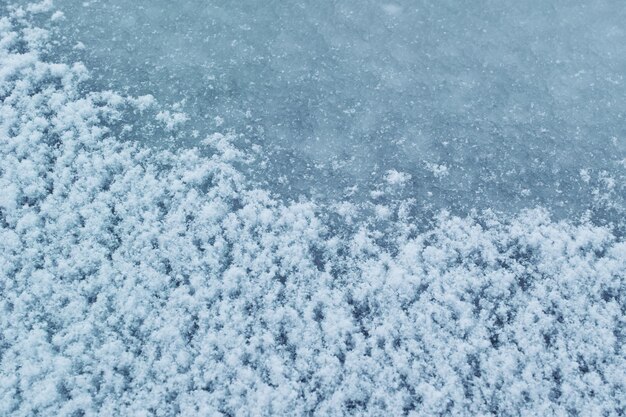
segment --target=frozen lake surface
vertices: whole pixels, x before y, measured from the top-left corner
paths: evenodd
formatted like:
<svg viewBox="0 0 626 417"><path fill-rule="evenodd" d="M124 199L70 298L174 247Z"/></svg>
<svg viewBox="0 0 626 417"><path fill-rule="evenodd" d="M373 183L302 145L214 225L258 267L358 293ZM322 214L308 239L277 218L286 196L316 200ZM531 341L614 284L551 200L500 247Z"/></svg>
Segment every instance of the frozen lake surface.
<svg viewBox="0 0 626 417"><path fill-rule="evenodd" d="M402 190L395 190L393 198L416 198L420 208L449 209L459 213L485 208L514 212L538 205L549 207L556 216L579 216L587 209L603 210L601 218L611 217L598 202L598 195L610 193L606 182L624 182L626 150L626 56L624 52L626 11L619 1L491 1L474 8L457 1L378 1L264 2L245 0L234 4L204 0L178 2L146 0L75 1L58 0L55 5L67 16L58 29L60 59L81 60L93 71L96 87L156 96L158 102L177 106L190 117L175 137L173 147L193 146L208 133L231 130L243 136L242 147L261 146L263 161L251 167L253 178L290 200L305 195L320 200L368 201L384 188L386 172L395 170L412 176ZM135 139L153 146L170 135L135 135ZM623 187L613 193L624 195Z"/></svg>
<svg viewBox="0 0 626 417"><path fill-rule="evenodd" d="M486 1L473 8L456 1L328 1L308 2L183 0L21 1L0 4L0 416L185 416L626 416L626 221L625 212L626 8L618 1Z"/></svg>

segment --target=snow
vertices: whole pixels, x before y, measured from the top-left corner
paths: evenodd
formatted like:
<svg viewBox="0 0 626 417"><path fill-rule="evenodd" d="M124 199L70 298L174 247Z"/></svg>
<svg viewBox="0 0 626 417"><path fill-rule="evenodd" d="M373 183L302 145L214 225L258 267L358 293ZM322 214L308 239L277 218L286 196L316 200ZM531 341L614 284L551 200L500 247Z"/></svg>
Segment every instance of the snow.
<svg viewBox="0 0 626 417"><path fill-rule="evenodd" d="M178 127L189 119L187 115L183 113L179 112L175 112L171 113L169 110L165 110L158 113L155 120L162 122L166 125L166 130L171 131Z"/></svg>
<svg viewBox="0 0 626 417"><path fill-rule="evenodd" d="M387 170L386 180L388 184L393 185L402 185L411 179L411 176L408 174L396 171L397 170L389 170L388 172Z"/></svg>
<svg viewBox="0 0 626 417"><path fill-rule="evenodd" d="M47 1L5 11L0 28L0 416L161 416L524 415L623 415L626 411L626 248L620 224L597 224L591 218L554 220L548 208L525 209L513 214L479 209L461 216L437 209L433 218L415 217L414 200L386 201L380 194L373 205L337 200L330 209L305 197L287 201L248 178L246 167L257 162L245 151L246 135L227 131L204 134L195 147L167 149L145 145L156 139L127 140L122 135L161 134L146 124L158 117L184 133L192 118L177 126L184 105L167 107L148 95L133 97L115 90L95 90L85 65L53 61L47 53L49 34L35 26L35 14L56 13ZM606 207L623 214L623 182L617 171L586 169L573 174L595 193L597 216ZM381 171L388 195L420 179L393 167ZM438 162L432 167L439 183L451 179L457 171ZM383 6L398 19L405 15L397 7Z"/></svg>

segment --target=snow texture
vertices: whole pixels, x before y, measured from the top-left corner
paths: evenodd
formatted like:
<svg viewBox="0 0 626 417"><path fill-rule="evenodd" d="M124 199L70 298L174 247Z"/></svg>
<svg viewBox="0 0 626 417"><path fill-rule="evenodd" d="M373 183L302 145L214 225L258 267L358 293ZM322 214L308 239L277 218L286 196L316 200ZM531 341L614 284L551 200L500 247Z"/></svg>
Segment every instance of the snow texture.
<svg viewBox="0 0 626 417"><path fill-rule="evenodd" d="M89 74L84 65L51 62L45 58L47 32L30 24L36 12L60 18L48 0L28 7L9 9L0 21L0 416L374 416L493 415L617 416L626 414L626 243L614 228L585 221L552 221L547 210L539 208L508 216L485 211L460 217L441 211L427 228L411 215L410 202L375 206L371 218L348 221L355 209L348 203L338 204L334 213L307 200L285 203L263 189L252 187L237 166L256 163L253 157L236 146L237 136L218 133L200 141L198 149L155 150L120 138L133 132L132 115L152 111L172 130L186 115L160 108L152 96L135 98L108 91L85 89ZM386 173L389 187L401 185L411 177L397 170ZM395 16L403 10L388 3L383 12ZM445 166L432 165L433 174L445 176Z"/></svg>

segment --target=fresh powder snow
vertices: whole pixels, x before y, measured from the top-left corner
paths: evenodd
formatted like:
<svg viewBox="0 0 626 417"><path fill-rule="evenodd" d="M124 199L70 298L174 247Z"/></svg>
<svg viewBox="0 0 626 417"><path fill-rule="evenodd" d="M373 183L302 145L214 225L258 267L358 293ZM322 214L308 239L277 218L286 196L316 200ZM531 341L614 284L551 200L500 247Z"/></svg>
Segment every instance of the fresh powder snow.
<svg viewBox="0 0 626 417"><path fill-rule="evenodd" d="M288 5L247 1L229 5L214 1L45 1L0 6L0 416L622 416L626 414L626 293L624 88L623 7L615 1L516 3L508 15L501 3L485 2L484 10L455 2L293 2Z"/></svg>

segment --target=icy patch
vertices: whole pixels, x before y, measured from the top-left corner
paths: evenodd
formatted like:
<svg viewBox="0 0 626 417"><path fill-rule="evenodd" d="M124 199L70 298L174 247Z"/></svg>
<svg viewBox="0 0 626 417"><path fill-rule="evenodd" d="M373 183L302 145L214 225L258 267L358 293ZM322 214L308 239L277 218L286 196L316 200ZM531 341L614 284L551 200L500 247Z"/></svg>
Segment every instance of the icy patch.
<svg viewBox="0 0 626 417"><path fill-rule="evenodd" d="M51 29L51 57L56 61L84 60L95 73L89 87L95 90L110 89L136 95L152 94L162 105L187 100L179 109L160 108L186 114L190 119L176 129L175 123L156 123L155 131L136 129L125 138L151 146L192 147L215 130L246 135L246 149L262 145L264 161L250 167L250 178L287 201L302 195L330 205L350 187L352 200L367 201L386 171L394 169L412 176L406 187L395 189L393 198L402 199L429 196L429 207L419 207L423 213L444 208L462 216L475 208L517 213L521 208L548 207L556 220L577 217L590 210L595 222L609 224L626 216L605 198L596 174L606 169L617 183L611 198L624 206L626 171L619 163L626 155L626 138L622 120L626 111L626 53L625 9L621 0L602 0L591 6L585 1L503 0L472 8L460 1L426 2L395 0L263 2L248 0L227 3L214 0L121 0L93 1L55 0L55 4L67 18ZM578 174L581 169L591 169L592 177L587 184ZM448 169L433 171L426 162ZM25 8L30 0L14 0ZM71 49L81 42L85 49Z"/></svg>

